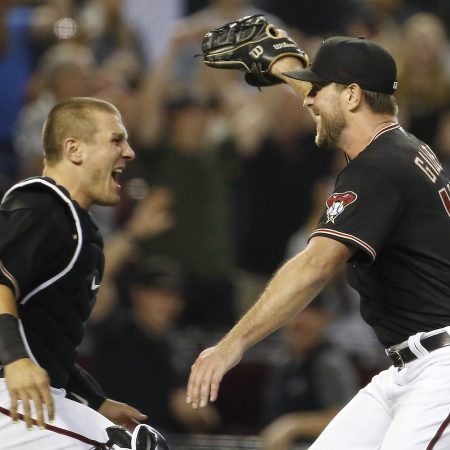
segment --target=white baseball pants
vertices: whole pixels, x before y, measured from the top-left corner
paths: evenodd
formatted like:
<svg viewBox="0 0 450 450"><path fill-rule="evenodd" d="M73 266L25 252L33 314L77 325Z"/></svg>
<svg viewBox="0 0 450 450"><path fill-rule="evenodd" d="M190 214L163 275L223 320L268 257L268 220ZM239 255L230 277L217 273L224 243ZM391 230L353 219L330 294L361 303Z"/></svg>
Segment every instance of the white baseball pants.
<svg viewBox="0 0 450 450"><path fill-rule="evenodd" d="M55 409L55 421L49 425L49 429L40 430L37 426L33 426L32 430L28 431L23 420L13 423L10 417L5 414L5 409L9 411L10 399L5 380L0 378L0 449L5 450L86 450L91 449L95 446L92 441L104 443L109 440L105 429L114 424L96 411L84 405L66 398L64 390L51 388ZM23 412L19 406L19 413Z"/></svg>
<svg viewBox="0 0 450 450"><path fill-rule="evenodd" d="M391 367L375 376L370 383L355 396L332 421L309 450L450 450L450 347L445 347L429 353L423 348L418 359L406 364L402 369ZM420 348L420 333L409 340L411 350Z"/></svg>

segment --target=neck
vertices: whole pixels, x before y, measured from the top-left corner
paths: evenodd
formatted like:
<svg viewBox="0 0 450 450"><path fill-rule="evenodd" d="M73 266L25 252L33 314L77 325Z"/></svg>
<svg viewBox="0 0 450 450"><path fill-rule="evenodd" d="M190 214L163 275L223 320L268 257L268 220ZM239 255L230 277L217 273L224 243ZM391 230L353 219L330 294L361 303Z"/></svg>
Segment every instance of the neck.
<svg viewBox="0 0 450 450"><path fill-rule="evenodd" d="M345 131L344 131L342 140L343 142L342 148L347 155L352 159L356 158L369 144L380 131L387 127L398 123L396 116L386 115L373 115L369 117L365 115L358 120L349 121L352 125Z"/></svg>
<svg viewBox="0 0 450 450"><path fill-rule="evenodd" d="M69 193L72 199L78 203L83 209L89 209L92 205L87 203L83 196L80 195L79 184L78 180L74 176L74 174L66 174L64 168L58 165L52 166L45 165L42 175L48 177L52 179L59 185L65 188Z"/></svg>

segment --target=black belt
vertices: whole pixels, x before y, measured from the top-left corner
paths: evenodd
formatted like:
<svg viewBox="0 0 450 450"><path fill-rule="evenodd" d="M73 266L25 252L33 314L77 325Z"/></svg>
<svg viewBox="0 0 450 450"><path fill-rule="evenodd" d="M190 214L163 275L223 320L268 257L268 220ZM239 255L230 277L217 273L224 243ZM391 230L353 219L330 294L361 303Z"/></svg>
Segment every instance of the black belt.
<svg viewBox="0 0 450 450"><path fill-rule="evenodd" d="M385 350L388 357L392 360L394 367L404 368L405 364L418 358L410 349L406 342L392 347ZM431 352L440 348L450 345L450 336L447 332L443 331L444 332L421 339L421 344L427 351Z"/></svg>

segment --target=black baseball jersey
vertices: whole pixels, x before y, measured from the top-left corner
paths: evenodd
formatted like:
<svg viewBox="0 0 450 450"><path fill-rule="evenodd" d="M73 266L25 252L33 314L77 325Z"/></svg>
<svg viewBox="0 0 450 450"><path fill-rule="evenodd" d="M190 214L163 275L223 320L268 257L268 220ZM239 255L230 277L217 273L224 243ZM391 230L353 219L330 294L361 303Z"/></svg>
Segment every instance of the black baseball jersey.
<svg viewBox="0 0 450 450"><path fill-rule="evenodd" d="M76 350L83 338L85 325L95 301L95 295L100 283L104 268L103 243L99 231L88 212L71 199L68 192L48 178L38 177L19 182L6 193L0 208L0 282L14 289L17 301L22 335L31 358L48 371L52 387L68 389L87 399L91 406L97 407L104 399L102 391L76 363Z"/></svg>
<svg viewBox="0 0 450 450"><path fill-rule="evenodd" d="M418 332L428 331L450 325L450 182L437 158L429 147L397 125L390 125L379 132L372 140L365 150L347 165L337 178L334 193L326 200L326 208L312 236L323 236L338 240L357 249L348 265L349 282L361 295L361 316L372 326L383 345L390 346L401 342Z"/></svg>

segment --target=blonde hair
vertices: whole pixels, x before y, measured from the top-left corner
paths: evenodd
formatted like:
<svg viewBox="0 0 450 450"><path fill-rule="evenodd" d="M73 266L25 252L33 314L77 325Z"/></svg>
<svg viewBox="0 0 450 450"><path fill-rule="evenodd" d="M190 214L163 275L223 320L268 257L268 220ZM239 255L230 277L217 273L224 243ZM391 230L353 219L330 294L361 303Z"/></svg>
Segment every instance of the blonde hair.
<svg viewBox="0 0 450 450"><path fill-rule="evenodd" d="M44 125L42 135L44 154L46 163L51 165L61 160L64 141L68 138L73 138L81 140L85 142L89 142L97 131L97 126L92 116L96 112L103 112L115 115L120 117L120 113L115 106L106 101L89 97L75 97L63 101L55 105L50 112Z"/></svg>

